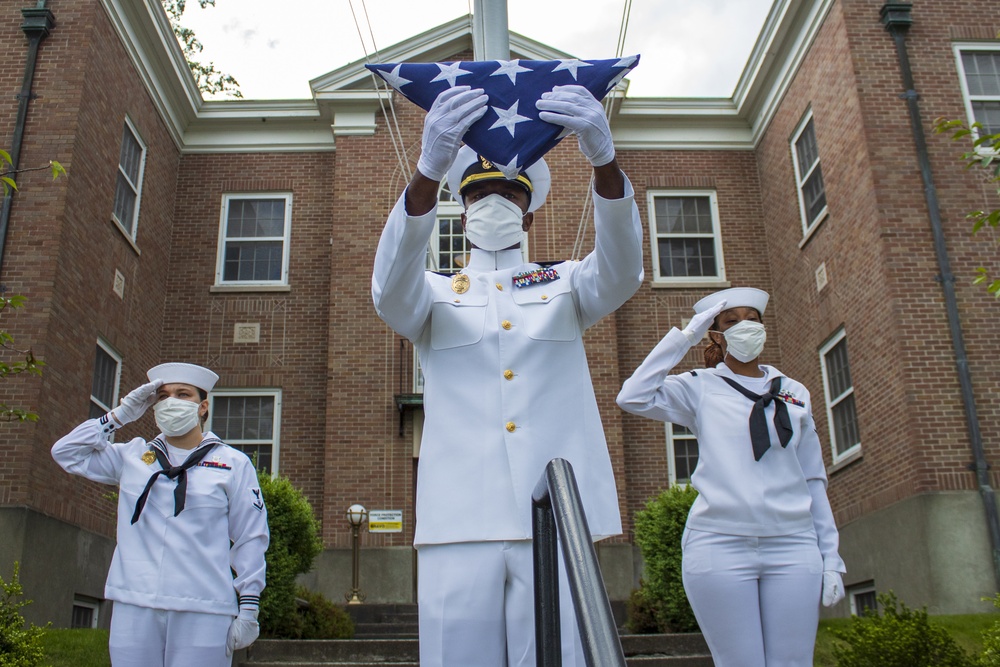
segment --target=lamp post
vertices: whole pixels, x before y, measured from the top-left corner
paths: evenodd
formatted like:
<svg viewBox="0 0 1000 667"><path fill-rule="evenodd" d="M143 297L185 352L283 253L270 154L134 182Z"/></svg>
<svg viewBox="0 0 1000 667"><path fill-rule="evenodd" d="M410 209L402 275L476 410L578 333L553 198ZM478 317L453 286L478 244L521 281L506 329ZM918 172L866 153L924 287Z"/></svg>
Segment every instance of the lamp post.
<svg viewBox="0 0 1000 667"><path fill-rule="evenodd" d="M352 590L345 595L348 604L361 604L364 600L366 596L360 591L359 584L359 531L368 514L367 510L361 504L354 504L347 509L346 514L348 520L352 527L352 554L353 558L352 575Z"/></svg>

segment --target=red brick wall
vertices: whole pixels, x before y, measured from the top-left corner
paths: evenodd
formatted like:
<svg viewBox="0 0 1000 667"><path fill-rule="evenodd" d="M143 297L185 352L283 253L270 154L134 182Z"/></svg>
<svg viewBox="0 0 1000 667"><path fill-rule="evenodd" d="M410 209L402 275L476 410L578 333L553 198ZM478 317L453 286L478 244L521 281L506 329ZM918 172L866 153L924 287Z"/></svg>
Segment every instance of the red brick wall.
<svg viewBox="0 0 1000 667"><path fill-rule="evenodd" d="M318 509L322 504L323 461L328 442L325 415L328 379L326 341L331 312L329 288L332 270L331 253L353 226L339 219L330 196L334 159L332 152L307 154L238 154L185 156L181 161L169 268L161 358L207 365L221 376L217 388L282 388L278 473L289 477ZM223 195L249 193L291 193L291 239L288 279L290 289L285 292L245 291L220 293L209 291L215 281ZM234 324L259 323L260 343L234 343Z"/></svg>
<svg viewBox="0 0 1000 667"><path fill-rule="evenodd" d="M159 359L161 327L178 152L99 2L48 2L57 24L41 47L26 135L21 166L36 166L56 158L68 169L71 177L52 183L45 171L25 174L14 206L1 280L10 292L28 295L30 300L23 313L4 321L22 345L30 345L46 365L42 378L7 380L2 385L3 400L30 406L42 416L38 424L4 428L0 469L13 480L1 483L3 504L26 504L42 512L109 535L113 530L113 504L101 497L109 488L67 476L50 460L51 443L87 417L97 338L102 337L123 355L122 393L142 381L145 370ZM111 220L118 159L126 114L148 148L135 250ZM123 300L111 291L116 268L127 278ZM11 21L1 42L18 44ZM22 59L7 62L19 78ZM6 111L1 126L11 127Z"/></svg>

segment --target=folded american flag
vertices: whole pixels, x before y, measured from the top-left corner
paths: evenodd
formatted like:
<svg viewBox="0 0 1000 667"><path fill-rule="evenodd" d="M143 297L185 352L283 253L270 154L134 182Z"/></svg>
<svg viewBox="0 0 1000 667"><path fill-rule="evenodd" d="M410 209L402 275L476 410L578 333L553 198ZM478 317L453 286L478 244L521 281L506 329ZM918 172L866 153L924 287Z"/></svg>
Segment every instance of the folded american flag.
<svg viewBox="0 0 1000 667"><path fill-rule="evenodd" d="M404 96L425 110L429 110L437 96L447 88L463 85L484 89L489 98L487 113L469 129L464 138L465 143L499 167L509 178L534 163L557 144L564 135L562 127L539 119L535 103L541 95L556 86L577 84L586 88L600 101L638 64L639 55L617 59L591 60L570 59L549 61L527 60L460 61L445 63L393 63L366 65Z"/></svg>

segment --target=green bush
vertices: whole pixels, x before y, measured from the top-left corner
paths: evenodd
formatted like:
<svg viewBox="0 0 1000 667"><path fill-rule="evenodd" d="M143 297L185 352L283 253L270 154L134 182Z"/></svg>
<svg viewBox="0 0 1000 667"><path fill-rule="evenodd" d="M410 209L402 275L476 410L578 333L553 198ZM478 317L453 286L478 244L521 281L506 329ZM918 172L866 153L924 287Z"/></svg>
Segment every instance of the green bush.
<svg viewBox="0 0 1000 667"><path fill-rule="evenodd" d="M34 667L40 663L44 656L42 643L43 629L32 624L26 628L24 619L20 612L21 608L30 604L31 600L17 600L24 595L19 579L19 563L14 561L12 577L9 583L0 578L0 667Z"/></svg>
<svg viewBox="0 0 1000 667"><path fill-rule="evenodd" d="M261 597L259 619L262 636L295 638L301 632L296 595L296 576L310 570L314 559L322 549L318 522L307 499L284 477L271 477L267 472L258 472L258 480L267 507L270 542L266 555L267 569L267 582Z"/></svg>
<svg viewBox="0 0 1000 667"><path fill-rule="evenodd" d="M354 622L344 609L328 600L318 592L314 592L300 586L297 590L298 597L309 604L298 608L300 633L298 638L305 639L351 639L354 634Z"/></svg>
<svg viewBox="0 0 1000 667"><path fill-rule="evenodd" d="M993 625L982 632L983 648L980 658L980 663L982 667L1000 667L1000 620L993 623ZM992 600L994 606L1000 609L1000 594L997 594ZM983 598L987 600L990 598Z"/></svg>
<svg viewBox="0 0 1000 667"><path fill-rule="evenodd" d="M650 634L661 632L660 627L656 618L655 607L647 596L647 588L643 580L640 580L640 588L633 590L626 604L627 613L626 630L632 634Z"/></svg>
<svg viewBox="0 0 1000 667"><path fill-rule="evenodd" d="M689 632L698 630L698 626L683 588L681 564L682 559L681 544L684 527L690 508L698 494L691 486L674 485L647 503L645 509L637 512L635 520L635 536L644 560L644 577L641 589L644 603L651 607L660 632Z"/></svg>
<svg viewBox="0 0 1000 667"><path fill-rule="evenodd" d="M868 609L863 616L852 618L850 624L845 628L833 630L833 635L845 644L833 646L833 654L839 667L974 667L975 661L958 646L950 634L943 628L930 624L925 608L915 612L898 600L893 592L877 596L877 600L882 609L881 615L877 609Z"/></svg>

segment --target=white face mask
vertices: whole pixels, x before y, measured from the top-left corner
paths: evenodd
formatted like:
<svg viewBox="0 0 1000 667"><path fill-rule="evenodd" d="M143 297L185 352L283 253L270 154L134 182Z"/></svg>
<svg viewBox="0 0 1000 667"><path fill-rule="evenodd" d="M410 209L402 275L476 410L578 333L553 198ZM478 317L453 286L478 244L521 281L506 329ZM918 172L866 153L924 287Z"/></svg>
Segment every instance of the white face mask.
<svg viewBox="0 0 1000 667"><path fill-rule="evenodd" d="M727 353L739 361L745 363L749 362L757 358L761 353L766 340L766 331L763 324L749 320L744 320L723 332L727 345Z"/></svg>
<svg viewBox="0 0 1000 667"><path fill-rule="evenodd" d="M183 436L199 425L199 403L172 397L169 397L153 405L156 424L166 436Z"/></svg>
<svg viewBox="0 0 1000 667"><path fill-rule="evenodd" d="M467 237L475 246L484 250L493 251L505 249L520 243L524 239L523 222L523 213L517 205L498 194L491 194L470 205L466 211L466 221L465 232Z"/></svg>

